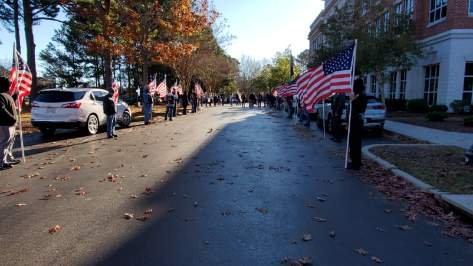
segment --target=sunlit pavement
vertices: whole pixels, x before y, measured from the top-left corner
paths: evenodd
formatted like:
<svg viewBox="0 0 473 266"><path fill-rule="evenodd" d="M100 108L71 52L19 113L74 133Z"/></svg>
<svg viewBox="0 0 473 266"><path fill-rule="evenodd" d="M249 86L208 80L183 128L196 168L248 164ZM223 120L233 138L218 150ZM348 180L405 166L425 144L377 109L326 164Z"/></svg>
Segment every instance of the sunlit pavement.
<svg viewBox="0 0 473 266"><path fill-rule="evenodd" d="M120 130L118 140L107 140L104 133L91 137L82 137L76 134L62 135L46 143L34 145L28 148L28 163L0 173L0 265L279 265L283 258L311 257L314 265L373 265L372 256L383 260L385 265L472 265L473 249L466 241L443 236L438 225L421 219L412 225L401 213L399 203L386 200L371 187L363 183L354 174L343 169L344 145L325 141L318 130L309 131L274 113L230 107L208 108L196 115L180 116L175 121L144 126L137 124L132 128ZM401 231L396 226L408 224L413 230ZM354 251L362 249L368 253L364 256ZM132 219L125 219L124 213L133 214ZM48 231L58 224L57 230Z"/></svg>

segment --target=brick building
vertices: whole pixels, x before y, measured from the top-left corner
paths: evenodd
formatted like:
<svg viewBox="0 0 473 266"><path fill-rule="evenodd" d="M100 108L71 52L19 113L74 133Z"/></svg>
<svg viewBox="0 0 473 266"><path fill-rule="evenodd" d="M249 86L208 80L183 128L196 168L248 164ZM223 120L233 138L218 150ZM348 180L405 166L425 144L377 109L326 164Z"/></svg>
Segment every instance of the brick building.
<svg viewBox="0 0 473 266"><path fill-rule="evenodd" d="M379 95L382 89L387 99L409 99L424 98L430 105L437 104L444 104L448 106L453 100L463 100L473 105L473 0L392 0L392 6L379 16L374 23L376 28L384 26L383 20L388 20L393 13L405 13L411 16L416 28L416 38L424 52L424 57L419 59L416 65L410 69L391 71L388 80L381 89L380 83L374 75L367 75L365 79L368 93ZM311 53L316 53L317 49L323 44L323 37L320 32L320 25L334 13L335 7L343 8L347 2L352 0L326 0L324 9L314 21L311 26L309 36ZM360 5L364 10L365 6L362 1Z"/></svg>

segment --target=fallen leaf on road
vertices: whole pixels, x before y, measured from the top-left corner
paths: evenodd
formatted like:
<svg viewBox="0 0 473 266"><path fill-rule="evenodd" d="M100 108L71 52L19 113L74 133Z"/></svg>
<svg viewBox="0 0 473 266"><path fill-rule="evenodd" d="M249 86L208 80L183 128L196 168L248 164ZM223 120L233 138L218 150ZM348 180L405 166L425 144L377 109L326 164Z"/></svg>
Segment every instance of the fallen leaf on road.
<svg viewBox="0 0 473 266"><path fill-rule="evenodd" d="M411 229L413 228L408 225L398 225L397 228L401 230L406 231L413 230Z"/></svg>
<svg viewBox="0 0 473 266"><path fill-rule="evenodd" d="M361 248L353 250L360 255L365 256L369 253L365 250Z"/></svg>
<svg viewBox="0 0 473 266"><path fill-rule="evenodd" d="M263 214L267 214L269 212L267 208L256 208L257 211Z"/></svg>
<svg viewBox="0 0 473 266"><path fill-rule="evenodd" d="M154 192L151 187L147 187L146 186L145 191L144 193L150 195L148 194L152 194Z"/></svg>
<svg viewBox="0 0 473 266"><path fill-rule="evenodd" d="M147 158L149 155L146 154L141 157L143 158Z"/></svg>
<svg viewBox="0 0 473 266"><path fill-rule="evenodd" d="M175 211L175 208L169 208L167 212L170 213Z"/></svg>
<svg viewBox="0 0 473 266"><path fill-rule="evenodd" d="M211 127L207 133L209 134L212 133L213 129Z"/></svg>
<svg viewBox="0 0 473 266"><path fill-rule="evenodd" d="M390 209L385 209L384 212L388 214L392 213L392 210Z"/></svg>
<svg viewBox="0 0 473 266"><path fill-rule="evenodd" d="M308 242L306 241L311 241L312 239L312 238L311 234L304 234L302 238L302 240Z"/></svg>
<svg viewBox="0 0 473 266"><path fill-rule="evenodd" d="M325 198L321 197L317 197L317 200L321 202L325 202L327 200Z"/></svg>
<svg viewBox="0 0 473 266"><path fill-rule="evenodd" d="M18 203L14 206L19 207L23 207L28 205L25 203Z"/></svg>
<svg viewBox="0 0 473 266"><path fill-rule="evenodd" d="M138 196L134 194L131 194L130 197L131 199L135 199L139 197Z"/></svg>
<svg viewBox="0 0 473 266"><path fill-rule="evenodd" d="M226 179L222 176L221 176L216 179L219 181L223 181Z"/></svg>
<svg viewBox="0 0 473 266"><path fill-rule="evenodd" d="M308 257L302 257L298 259L293 259L286 257L281 260L281 265L292 266L305 266L312 265L312 258Z"/></svg>
<svg viewBox="0 0 473 266"><path fill-rule="evenodd" d="M78 166L73 166L71 169L71 171L76 171L80 170L81 167L77 165Z"/></svg>
<svg viewBox="0 0 473 266"><path fill-rule="evenodd" d="M380 258L373 256L371 258L372 261L379 264L383 263L383 259L382 261Z"/></svg>
<svg viewBox="0 0 473 266"><path fill-rule="evenodd" d="M53 234L59 232L61 229L60 225L56 225L52 227L47 231L51 234Z"/></svg>
<svg viewBox="0 0 473 266"><path fill-rule="evenodd" d="M130 213L125 213L124 216L125 219L129 220L134 218L134 215Z"/></svg>
<svg viewBox="0 0 473 266"><path fill-rule="evenodd" d="M336 236L336 232L335 231L331 231L329 234L329 235L331 238L335 238Z"/></svg>
<svg viewBox="0 0 473 266"><path fill-rule="evenodd" d="M385 232L385 230L384 229L380 227L376 227L376 230L380 232Z"/></svg>
<svg viewBox="0 0 473 266"><path fill-rule="evenodd" d="M15 190L17 191L13 190L8 194L7 195L7 196L11 196L26 192L28 191L28 188L22 188L24 189Z"/></svg>
<svg viewBox="0 0 473 266"><path fill-rule="evenodd" d="M146 221L152 217L149 215L145 215L143 216L137 217L136 220L144 222L145 221Z"/></svg>
<svg viewBox="0 0 473 266"><path fill-rule="evenodd" d="M318 222L327 222L327 219L319 217L313 217L312 219Z"/></svg>

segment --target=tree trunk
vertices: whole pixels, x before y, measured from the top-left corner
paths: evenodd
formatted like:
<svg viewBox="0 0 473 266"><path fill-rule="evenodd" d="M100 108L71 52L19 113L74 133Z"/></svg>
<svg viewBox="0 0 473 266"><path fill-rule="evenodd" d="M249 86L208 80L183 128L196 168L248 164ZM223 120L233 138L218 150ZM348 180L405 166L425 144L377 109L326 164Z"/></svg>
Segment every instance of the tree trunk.
<svg viewBox="0 0 473 266"><path fill-rule="evenodd" d="M14 16L14 25L15 35L16 47L17 51L21 54L20 32L19 23L19 6L18 1L20 0L14 0L13 4Z"/></svg>
<svg viewBox="0 0 473 266"><path fill-rule="evenodd" d="M37 74L36 70L35 51L35 47L33 31L33 18L30 0L23 0L23 15L25 35L27 51L27 62L31 72L32 76L32 83L31 96L33 99L37 92Z"/></svg>
<svg viewBox="0 0 473 266"><path fill-rule="evenodd" d="M104 57L104 79L105 89L108 91L112 91L112 84L113 80L112 75L112 57L110 52L108 51L107 51Z"/></svg>
<svg viewBox="0 0 473 266"><path fill-rule="evenodd" d="M146 86L144 85L148 84L149 72L149 60L147 56L145 54L144 56L143 61L143 65L142 82L142 86Z"/></svg>

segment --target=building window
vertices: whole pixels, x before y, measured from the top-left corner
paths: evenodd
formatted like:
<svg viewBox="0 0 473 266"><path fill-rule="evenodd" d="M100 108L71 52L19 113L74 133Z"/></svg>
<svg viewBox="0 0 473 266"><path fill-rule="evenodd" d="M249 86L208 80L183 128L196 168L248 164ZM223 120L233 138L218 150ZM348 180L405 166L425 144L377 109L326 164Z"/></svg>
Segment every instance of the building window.
<svg viewBox="0 0 473 266"><path fill-rule="evenodd" d="M403 3L404 9L404 13L405 11L406 15L412 16L412 15L414 12L414 0L404 0Z"/></svg>
<svg viewBox="0 0 473 266"><path fill-rule="evenodd" d="M370 79L370 83L371 93L375 96L377 96L377 80L375 75L371 75Z"/></svg>
<svg viewBox="0 0 473 266"><path fill-rule="evenodd" d="M383 17L378 17L375 22L376 23L375 27L376 27L375 31L376 35L380 34L383 28Z"/></svg>
<svg viewBox="0 0 473 266"><path fill-rule="evenodd" d="M368 10L368 0L362 0L361 3L361 13L362 15L366 15Z"/></svg>
<svg viewBox="0 0 473 266"><path fill-rule="evenodd" d="M439 64L435 64L433 65L425 66L425 77L424 94L424 98L427 102L429 106L431 106L437 104L438 81L439 75Z"/></svg>
<svg viewBox="0 0 473 266"><path fill-rule="evenodd" d="M396 93L397 79L397 72L391 72L390 81L390 82L389 98L393 101L396 97Z"/></svg>
<svg viewBox="0 0 473 266"><path fill-rule="evenodd" d="M446 17L447 15L447 0L430 0L430 4L429 19L430 23L433 23L442 19Z"/></svg>
<svg viewBox="0 0 473 266"><path fill-rule="evenodd" d="M407 77L407 70L401 70L400 75L400 84L399 99L404 100L405 100L406 93Z"/></svg>
<svg viewBox="0 0 473 266"><path fill-rule="evenodd" d="M473 0L469 0L469 15L472 16L473 16Z"/></svg>
<svg viewBox="0 0 473 266"><path fill-rule="evenodd" d="M387 13L386 11L383 15L384 21L384 32L388 32L389 28L390 20L390 14L388 10Z"/></svg>
<svg viewBox="0 0 473 266"><path fill-rule="evenodd" d="M473 62L467 62L465 68L464 88L463 93L463 99L462 99L465 104L472 104L473 102L473 96L472 98L473 92Z"/></svg>
<svg viewBox="0 0 473 266"><path fill-rule="evenodd" d="M400 17L402 16L402 5L403 4L400 3L396 4L394 9L395 11L394 23L397 27L398 26L400 21Z"/></svg>

